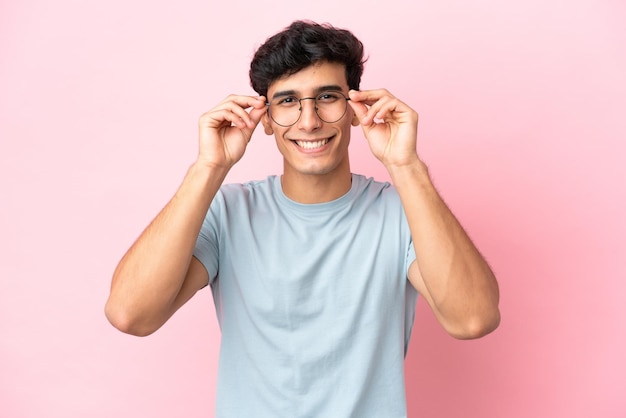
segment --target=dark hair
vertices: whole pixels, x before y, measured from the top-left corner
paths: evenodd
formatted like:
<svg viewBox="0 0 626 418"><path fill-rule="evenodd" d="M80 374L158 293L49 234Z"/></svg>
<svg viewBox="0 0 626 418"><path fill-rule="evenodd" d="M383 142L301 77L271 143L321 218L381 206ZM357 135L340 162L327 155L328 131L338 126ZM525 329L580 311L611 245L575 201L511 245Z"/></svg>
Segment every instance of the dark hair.
<svg viewBox="0 0 626 418"><path fill-rule="evenodd" d="M329 24L319 24L308 21L295 21L288 27L267 39L265 43L258 48L251 62L249 74L252 88L260 95L265 96L271 83L281 78L295 73L311 65L321 62L330 62L344 64L349 89L358 89L363 71L365 60L363 56L363 44L348 30L335 28Z"/></svg>

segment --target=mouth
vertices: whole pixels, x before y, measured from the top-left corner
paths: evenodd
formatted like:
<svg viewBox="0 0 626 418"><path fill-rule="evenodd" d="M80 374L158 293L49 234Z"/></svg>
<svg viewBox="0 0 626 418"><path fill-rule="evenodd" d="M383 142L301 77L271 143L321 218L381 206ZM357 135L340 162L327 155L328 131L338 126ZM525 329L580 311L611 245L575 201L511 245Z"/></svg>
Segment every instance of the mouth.
<svg viewBox="0 0 626 418"><path fill-rule="evenodd" d="M292 140L293 143L304 150L310 151L320 149L330 142L333 139L332 138L328 138L316 140Z"/></svg>

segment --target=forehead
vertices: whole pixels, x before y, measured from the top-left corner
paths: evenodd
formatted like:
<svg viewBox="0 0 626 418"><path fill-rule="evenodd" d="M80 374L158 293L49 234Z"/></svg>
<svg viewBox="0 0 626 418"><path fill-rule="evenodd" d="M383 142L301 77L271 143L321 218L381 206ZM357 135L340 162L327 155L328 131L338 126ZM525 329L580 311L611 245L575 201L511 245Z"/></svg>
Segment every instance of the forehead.
<svg viewBox="0 0 626 418"><path fill-rule="evenodd" d="M312 65L301 70L296 73L285 76L271 83L268 89L268 97L273 97L277 92L288 91L298 95L308 95L317 93L323 86L339 86L347 92L348 88L344 65L339 63L321 62Z"/></svg>

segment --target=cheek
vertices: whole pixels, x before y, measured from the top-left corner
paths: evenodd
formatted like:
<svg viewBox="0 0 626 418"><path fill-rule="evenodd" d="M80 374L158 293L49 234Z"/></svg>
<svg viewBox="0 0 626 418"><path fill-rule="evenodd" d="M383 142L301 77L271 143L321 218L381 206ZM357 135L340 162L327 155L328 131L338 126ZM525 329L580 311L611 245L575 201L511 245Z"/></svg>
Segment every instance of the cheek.
<svg viewBox="0 0 626 418"><path fill-rule="evenodd" d="M352 119L347 119L344 123L342 129L342 137L343 135L345 142L349 142L351 134L351 131L354 125L353 123L353 119L351 118Z"/></svg>
<svg viewBox="0 0 626 418"><path fill-rule="evenodd" d="M273 133L276 144L278 148L281 152L286 149L290 145L290 141L284 138L284 132L276 129L273 129Z"/></svg>

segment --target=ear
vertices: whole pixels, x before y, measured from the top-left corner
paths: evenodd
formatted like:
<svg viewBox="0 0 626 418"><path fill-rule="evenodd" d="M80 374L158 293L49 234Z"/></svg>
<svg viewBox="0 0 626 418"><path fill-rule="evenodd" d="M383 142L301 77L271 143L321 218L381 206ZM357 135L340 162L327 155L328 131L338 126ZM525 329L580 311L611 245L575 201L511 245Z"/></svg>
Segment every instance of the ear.
<svg viewBox="0 0 626 418"><path fill-rule="evenodd" d="M356 127L357 126L360 124L359 120L355 112L353 110L353 117L352 115L351 125Z"/></svg>
<svg viewBox="0 0 626 418"><path fill-rule="evenodd" d="M265 112L262 117L261 119L261 123L263 124L265 134L268 135L273 135L274 131L271 125L271 121L269 117L268 112Z"/></svg>

